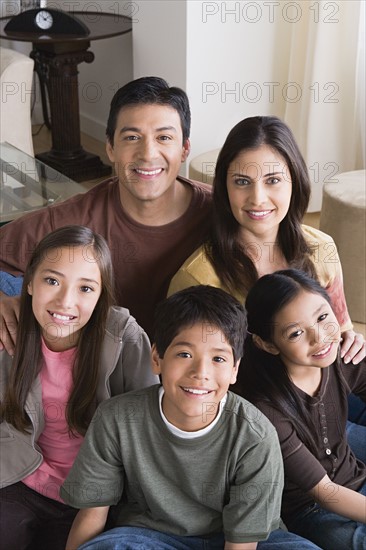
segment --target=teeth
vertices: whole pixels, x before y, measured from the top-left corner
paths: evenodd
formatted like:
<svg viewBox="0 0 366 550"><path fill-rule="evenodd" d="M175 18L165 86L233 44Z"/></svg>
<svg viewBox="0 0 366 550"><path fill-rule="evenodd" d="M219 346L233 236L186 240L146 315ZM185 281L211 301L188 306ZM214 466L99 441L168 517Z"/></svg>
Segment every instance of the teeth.
<svg viewBox="0 0 366 550"><path fill-rule="evenodd" d="M65 316L55 313L51 313L52 317L63 321L67 321L71 320L75 318L74 316Z"/></svg>
<svg viewBox="0 0 366 550"><path fill-rule="evenodd" d="M210 392L207 390L202 390L187 388L183 388L183 390L189 393L197 394L198 395L202 395L207 394Z"/></svg>
<svg viewBox="0 0 366 550"><path fill-rule="evenodd" d="M250 214L256 217L262 217L270 213L271 211L272 210L269 210L265 211L249 211Z"/></svg>
<svg viewBox="0 0 366 550"><path fill-rule="evenodd" d="M143 175L151 176L156 175L160 173L161 173L162 169L160 169L162 168L150 171L149 171L138 169L136 169L136 172Z"/></svg>
<svg viewBox="0 0 366 550"><path fill-rule="evenodd" d="M316 356L320 356L324 355L330 350L331 346L330 344L329 346L321 351L313 355Z"/></svg>

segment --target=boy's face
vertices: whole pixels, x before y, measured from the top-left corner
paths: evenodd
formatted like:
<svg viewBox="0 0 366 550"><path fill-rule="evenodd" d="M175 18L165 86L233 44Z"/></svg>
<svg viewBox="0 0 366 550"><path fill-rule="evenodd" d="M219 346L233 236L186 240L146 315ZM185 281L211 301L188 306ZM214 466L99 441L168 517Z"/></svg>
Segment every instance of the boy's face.
<svg viewBox="0 0 366 550"><path fill-rule="evenodd" d="M159 357L155 345L152 350L153 368L155 374L160 374L165 393L164 393L162 406L164 414L170 423L184 431L197 431L209 425L217 415L219 403L228 391L229 385L234 383L236 379L239 361L235 363L231 346L226 340L224 334L217 328L203 322L181 330L168 347L163 358Z"/></svg>

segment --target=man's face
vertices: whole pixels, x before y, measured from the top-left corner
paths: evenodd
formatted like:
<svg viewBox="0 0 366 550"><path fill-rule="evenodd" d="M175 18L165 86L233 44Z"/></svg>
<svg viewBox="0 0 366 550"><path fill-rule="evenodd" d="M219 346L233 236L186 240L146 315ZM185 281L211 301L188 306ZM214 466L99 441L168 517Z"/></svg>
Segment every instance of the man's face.
<svg viewBox="0 0 366 550"><path fill-rule="evenodd" d="M107 143L107 151L110 161L114 163L116 172L119 178L121 198L124 204L130 201L155 201L163 197L169 199L174 190L174 186L182 162L186 160L189 153L189 139L184 144L180 118L178 113L174 108L164 105L148 104L124 107L119 113L114 136L114 144Z"/></svg>

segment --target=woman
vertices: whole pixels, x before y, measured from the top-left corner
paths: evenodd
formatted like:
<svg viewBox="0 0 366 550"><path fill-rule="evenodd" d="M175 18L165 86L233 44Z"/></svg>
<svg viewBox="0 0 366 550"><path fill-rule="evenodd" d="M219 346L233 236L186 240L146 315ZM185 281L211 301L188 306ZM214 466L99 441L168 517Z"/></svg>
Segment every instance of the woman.
<svg viewBox="0 0 366 550"><path fill-rule="evenodd" d="M329 294L342 332L341 354L345 362L359 363L365 355L365 343L362 335L354 332L345 301L341 265L334 242L331 237L301 223L308 206L311 188L307 167L289 127L278 118L271 116L256 116L242 120L230 131L217 160L213 192L214 211L211 238L207 243L192 254L172 279L168 295L192 285L205 284L221 287L242 301L259 276L290 267L300 269L319 281Z"/></svg>

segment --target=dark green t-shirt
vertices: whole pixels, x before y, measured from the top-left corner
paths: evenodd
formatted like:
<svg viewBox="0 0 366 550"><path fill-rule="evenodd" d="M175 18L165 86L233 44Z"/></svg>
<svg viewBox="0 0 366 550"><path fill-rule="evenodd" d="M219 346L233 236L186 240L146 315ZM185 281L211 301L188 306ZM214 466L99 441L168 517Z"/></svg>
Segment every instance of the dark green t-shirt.
<svg viewBox="0 0 366 550"><path fill-rule="evenodd" d="M90 426L81 450L61 491L62 498L69 504L78 508L86 508L119 504L117 526L139 526L182 536L205 536L223 532L227 541L241 543L263 540L279 525L283 478L283 467L278 439L274 428L261 412L244 399L230 392L219 420L209 433L193 439L183 439L171 433L163 421L159 410L159 385L118 396L101 404Z"/></svg>

